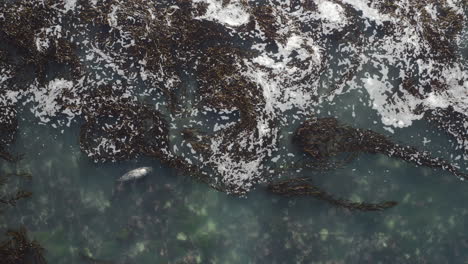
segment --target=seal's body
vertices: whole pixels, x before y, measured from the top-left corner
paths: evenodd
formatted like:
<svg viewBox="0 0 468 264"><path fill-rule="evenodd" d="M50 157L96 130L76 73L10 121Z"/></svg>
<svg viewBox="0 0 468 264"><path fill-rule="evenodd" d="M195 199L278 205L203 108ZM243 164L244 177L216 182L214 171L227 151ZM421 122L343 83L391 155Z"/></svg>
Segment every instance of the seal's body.
<svg viewBox="0 0 468 264"><path fill-rule="evenodd" d="M124 182L132 180L136 180L141 178L152 172L153 169L150 167L142 167L130 171L126 173L116 181L120 182Z"/></svg>

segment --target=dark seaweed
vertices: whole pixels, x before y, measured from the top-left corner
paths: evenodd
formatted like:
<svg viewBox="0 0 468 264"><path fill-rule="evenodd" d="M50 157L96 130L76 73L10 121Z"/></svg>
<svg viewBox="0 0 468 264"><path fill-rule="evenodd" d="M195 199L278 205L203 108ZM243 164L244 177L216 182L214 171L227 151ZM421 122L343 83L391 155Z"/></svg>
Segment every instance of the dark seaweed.
<svg viewBox="0 0 468 264"><path fill-rule="evenodd" d="M468 175L462 172L449 162L443 159L431 156L429 152L425 151L421 151L414 147L410 146L404 146L393 142L385 136L371 130L354 128L346 125L340 124L336 118L318 118L305 121L297 130L292 141L306 153L318 161L326 163L328 159L341 153L359 153L382 154L400 159L421 166L446 170L462 180L468 180Z"/></svg>
<svg viewBox="0 0 468 264"><path fill-rule="evenodd" d="M1 263L8 264L45 264L46 261L43 255L45 250L34 240L31 241L28 237L26 229L23 227L18 230L7 230L6 235L9 239L0 242L0 257Z"/></svg>
<svg viewBox="0 0 468 264"><path fill-rule="evenodd" d="M309 180L305 178L294 178L271 183L268 186L268 190L273 193L278 195L290 197L299 196L310 196L327 202L335 206L345 208L350 210L369 211L379 211L387 209L396 206L398 202L392 201L388 201L380 203L352 202L348 200L335 198L330 194L311 184Z"/></svg>

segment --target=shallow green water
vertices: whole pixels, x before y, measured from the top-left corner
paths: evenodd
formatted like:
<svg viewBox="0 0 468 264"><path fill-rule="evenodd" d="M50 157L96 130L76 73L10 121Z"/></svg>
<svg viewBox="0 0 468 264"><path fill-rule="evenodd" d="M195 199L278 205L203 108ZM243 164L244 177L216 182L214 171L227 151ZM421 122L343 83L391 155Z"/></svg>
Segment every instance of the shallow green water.
<svg viewBox="0 0 468 264"><path fill-rule="evenodd" d="M302 171L302 176L312 176L315 184L339 197L375 202L393 199L401 203L396 207L379 213L350 212L311 198L288 198L273 196L260 186L246 197L237 197L214 191L207 186L175 171L161 166L158 161L143 158L115 164L94 164L80 151L78 143L78 126L61 131L48 126L31 126L27 116L23 114L24 119L20 124L20 132L14 150L26 154L24 159L14 166L2 163L2 170L16 169L33 173L33 181L19 181L21 187L34 193L31 199L20 201L16 208L8 209L1 217L2 228L24 226L30 231L30 235L44 246L49 263L86 263L79 254L117 263L468 263L467 209L468 185L445 172L415 166L380 155L362 155L351 163L337 170L326 172ZM431 140L430 149L436 156L447 157L457 154L446 135L420 120L409 128L397 130L392 136L395 140L424 148L423 139ZM352 92L335 99L336 104L322 107L321 115L333 115L358 127L365 127L389 134L374 122L376 114L364 105L355 104L356 119L349 109L358 99L361 93ZM156 170L146 179L126 185L119 191L114 181L127 171L142 166L151 166ZM291 170L291 175L301 175Z"/></svg>

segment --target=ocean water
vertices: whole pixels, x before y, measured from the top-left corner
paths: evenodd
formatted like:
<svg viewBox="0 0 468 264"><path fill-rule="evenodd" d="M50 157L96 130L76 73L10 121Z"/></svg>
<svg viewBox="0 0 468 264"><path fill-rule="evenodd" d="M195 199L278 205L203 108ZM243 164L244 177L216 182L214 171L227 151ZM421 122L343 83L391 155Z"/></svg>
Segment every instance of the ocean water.
<svg viewBox="0 0 468 264"><path fill-rule="evenodd" d="M20 189L31 191L33 196L5 209L0 216L0 232L25 226L29 236L45 247L45 256L49 264L113 263L119 264L188 263L315 263L319 264L380 263L468 263L468 182L461 181L446 171L422 167L380 154L362 154L335 169L326 171L298 168L303 161L311 161L291 141L294 132L304 120L311 117L333 117L355 128L372 129L403 145L410 145L455 163L466 173L466 154L455 138L426 120L415 117L416 104L432 110L427 93L418 98L401 89L400 74L425 81L427 71L434 71L434 78L448 83L454 94L436 94L436 103L448 103L466 116L466 87L467 31L466 22L458 44L457 62L446 66L429 56L427 65L435 65L433 69L405 54L408 50L425 59L427 44L422 37L410 39L424 30L415 26L409 32L395 34L402 39L388 44L391 38L385 40L378 24L386 22L398 24L401 18L393 20L369 7L362 1L316 0L317 11L287 10L277 1L249 1L249 8L264 5L273 7L282 20L283 40L266 40L261 29L250 35L242 31L248 15L253 16L239 1L228 1L223 8L221 1L199 0L208 5L208 12L197 20L213 21L228 29L232 43L253 53L238 60L241 77L253 82L270 109L258 103L259 115L280 122L276 147L261 149L258 156L270 150L274 152L263 164L271 170L266 178L309 177L314 185L340 198L358 202L398 201L398 206L379 212L350 211L310 197L281 197L268 192L265 183L258 184L244 196L220 192L175 168L171 168L154 159L143 157L117 162L95 163L80 148L79 136L84 115L71 116L71 125L67 127L67 113L60 108L47 108L64 89L86 93L104 84L120 90L120 80L126 84L131 101L150 103L169 120L171 145L179 148L173 153L200 162L178 133L183 127L194 127L211 133L216 128L230 130L229 124L242 118L238 111L211 109L198 105L197 75L179 69L184 87L179 95L183 114L171 115L165 97L155 88L145 64L125 56L132 53L124 48L132 40L124 18L128 13L147 22L153 13L130 12L133 2L116 2L106 11L108 25L101 27L79 19L81 1L62 1L66 6L54 8L62 17L52 22L61 26L67 41L77 45L75 51L87 82L74 80L68 68L54 62L47 66L46 85L35 83L17 95L19 127L18 135L10 150L25 156L16 163L0 162L0 173L27 172L32 174L32 180L13 178L1 191L8 192ZM143 179L120 184L116 180L128 171L145 166L153 167L153 172ZM0 72L0 106L12 99L10 91ZM37 45L61 38L61 34L48 32L35 38ZM0 43L0 50L17 54L19 62L23 55L13 44ZM341 82L354 66L352 58L361 58L353 79ZM182 0L161 3L173 14ZM307 68L299 58L305 57L307 62L322 57L327 57ZM116 46L103 46L100 37L115 40ZM36 76L26 68L18 72L35 80ZM463 5L462 1L443 2L448 5ZM245 176L234 169L230 177ZM190 46L185 52L201 55ZM155 78L173 74L161 71ZM228 159L230 153L213 153ZM454 83L455 78L465 80L464 84ZM312 74L312 80L300 78ZM205 45L214 45L211 39Z"/></svg>

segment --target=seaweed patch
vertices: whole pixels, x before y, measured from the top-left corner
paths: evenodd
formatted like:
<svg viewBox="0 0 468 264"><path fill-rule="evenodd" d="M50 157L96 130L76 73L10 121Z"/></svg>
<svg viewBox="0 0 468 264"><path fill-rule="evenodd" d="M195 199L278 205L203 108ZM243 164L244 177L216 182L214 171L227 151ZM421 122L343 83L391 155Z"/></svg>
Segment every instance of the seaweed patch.
<svg viewBox="0 0 468 264"><path fill-rule="evenodd" d="M320 116L321 105L351 91L358 91L368 97L367 105L376 111L381 125L390 131L412 125L413 121L425 118L457 140L457 148L465 152L461 160L466 160L467 93L466 68L458 47L467 17L462 11L463 1L424 1L420 3L381 0L369 1L327 0L299 2L260 1L146 1L132 0L128 1L31 1L27 2L9 1L0 4L0 37L5 40L0 46L0 130L0 156L10 162L16 159L6 150L18 128L16 120L18 111L30 110L39 123L62 129L79 123L81 150L95 162L116 162L143 156L151 157L207 183L215 189L244 196L259 183L270 183L277 178L271 167L280 158L286 131L298 122L304 122L293 136L295 143L316 161L304 164L304 168L334 168L351 161L359 153L380 153L420 165L443 169L462 179L467 177L456 165L409 146L394 143L384 136L371 131L340 125L335 118L319 118L314 121L306 120L312 115ZM343 153L347 156L340 160L332 157Z"/></svg>

